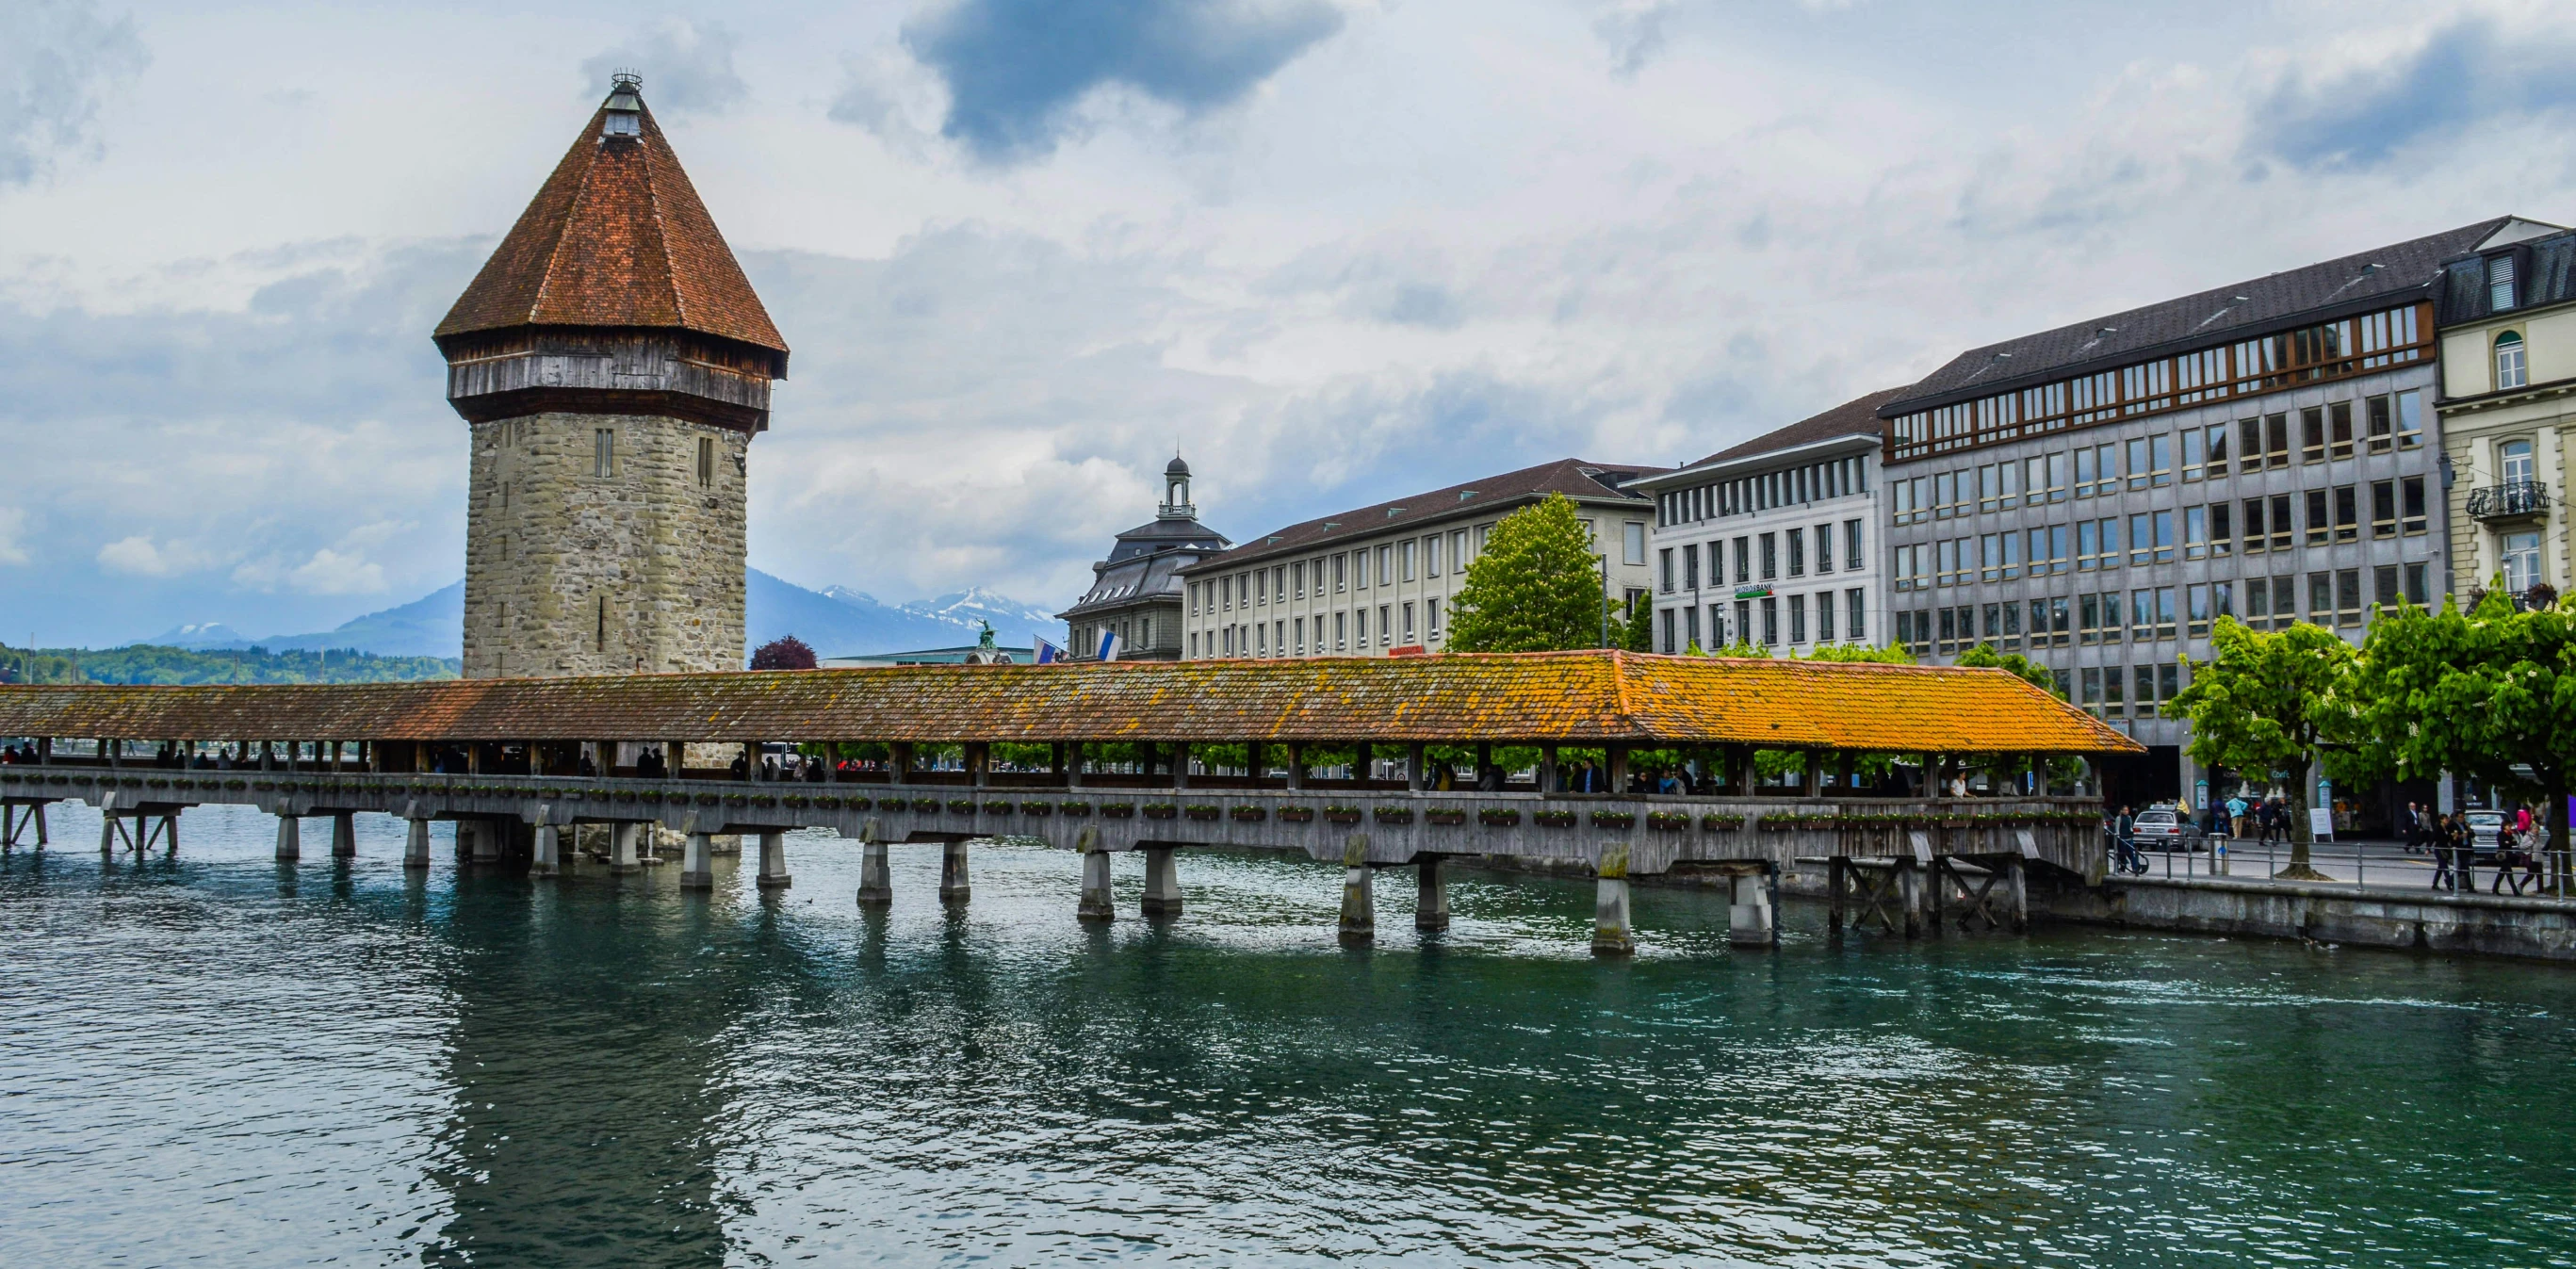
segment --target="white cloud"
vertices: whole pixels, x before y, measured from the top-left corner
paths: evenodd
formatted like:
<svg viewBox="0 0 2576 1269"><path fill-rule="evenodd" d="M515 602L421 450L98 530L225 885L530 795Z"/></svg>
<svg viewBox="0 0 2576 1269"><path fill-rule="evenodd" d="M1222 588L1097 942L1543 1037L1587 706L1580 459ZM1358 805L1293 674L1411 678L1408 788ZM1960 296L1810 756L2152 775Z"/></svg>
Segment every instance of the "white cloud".
<svg viewBox="0 0 2576 1269"><path fill-rule="evenodd" d="M26 518L25 511L16 508L0 507L0 565L25 565L33 558L22 542Z"/></svg>
<svg viewBox="0 0 2576 1269"><path fill-rule="evenodd" d="M108 20L87 0L15 0L0 9L0 188L28 183L48 170L59 152L99 153L95 126L102 95L138 73L149 60L131 17Z"/></svg>
<svg viewBox="0 0 2576 1269"><path fill-rule="evenodd" d="M96 561L103 568L115 573L152 578L168 577L188 569L191 561L185 552L174 550L166 552L145 535L131 535L103 545L96 554Z"/></svg>

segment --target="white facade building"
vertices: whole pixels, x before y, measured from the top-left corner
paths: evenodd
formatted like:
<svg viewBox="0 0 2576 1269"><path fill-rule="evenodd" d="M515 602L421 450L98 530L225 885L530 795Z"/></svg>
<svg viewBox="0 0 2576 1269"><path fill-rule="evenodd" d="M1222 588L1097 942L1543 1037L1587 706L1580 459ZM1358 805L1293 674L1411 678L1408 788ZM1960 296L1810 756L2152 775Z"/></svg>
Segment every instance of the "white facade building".
<svg viewBox="0 0 2576 1269"><path fill-rule="evenodd" d="M1642 596L1649 585L1647 548L1653 505L1622 485L1659 469L1634 465L1601 465L1566 459L1291 525L1180 569L1186 588L1184 658L1249 657L1377 656L1442 651L1452 603L1494 525L1505 515L1560 493L1574 502L1606 560L1607 594L1613 601Z"/></svg>
<svg viewBox="0 0 2576 1269"><path fill-rule="evenodd" d="M1902 389L1874 393L1674 470L1631 482L1630 488L1655 498L1658 513L1650 544L1654 571L1655 647L1658 652L1712 651L1739 642L1790 654L1833 644L1869 645L1888 641L1884 615L1888 593L1877 509L1883 424L1875 410Z"/></svg>

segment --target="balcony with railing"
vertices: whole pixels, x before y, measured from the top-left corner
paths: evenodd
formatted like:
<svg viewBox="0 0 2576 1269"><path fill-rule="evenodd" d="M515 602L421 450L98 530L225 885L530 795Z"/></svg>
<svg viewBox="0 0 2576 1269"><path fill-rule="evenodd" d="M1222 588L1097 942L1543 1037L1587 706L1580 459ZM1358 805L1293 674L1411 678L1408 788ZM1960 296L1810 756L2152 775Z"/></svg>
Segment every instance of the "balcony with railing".
<svg viewBox="0 0 2576 1269"><path fill-rule="evenodd" d="M2545 481L2509 481L2470 491L2466 506L2469 517L2482 522L2545 518L2550 510L2549 490Z"/></svg>

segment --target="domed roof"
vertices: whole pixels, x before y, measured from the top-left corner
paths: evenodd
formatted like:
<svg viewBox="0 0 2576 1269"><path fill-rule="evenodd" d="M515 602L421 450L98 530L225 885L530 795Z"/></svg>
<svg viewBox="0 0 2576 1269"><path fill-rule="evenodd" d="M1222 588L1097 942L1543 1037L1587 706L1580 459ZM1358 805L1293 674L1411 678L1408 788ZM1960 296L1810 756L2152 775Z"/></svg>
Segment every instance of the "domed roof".
<svg viewBox="0 0 2576 1269"><path fill-rule="evenodd" d="M1190 475L1190 469L1182 458L1177 453L1173 460L1167 465L1166 476L1180 476L1185 477Z"/></svg>

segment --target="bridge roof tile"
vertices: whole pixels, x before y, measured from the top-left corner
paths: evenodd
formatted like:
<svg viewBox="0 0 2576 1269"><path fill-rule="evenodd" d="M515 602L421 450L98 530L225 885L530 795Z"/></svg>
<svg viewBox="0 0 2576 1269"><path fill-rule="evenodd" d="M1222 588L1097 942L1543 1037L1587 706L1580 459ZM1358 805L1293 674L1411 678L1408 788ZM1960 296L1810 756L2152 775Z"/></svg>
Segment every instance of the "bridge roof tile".
<svg viewBox="0 0 2576 1269"><path fill-rule="evenodd" d="M1304 741L1712 744L1902 752L2138 752L2137 742L2003 670L1586 652L1536 654L1016 666L913 666L832 670L329 685L107 686L0 686L0 735L225 741L249 739L810 741Z"/></svg>

